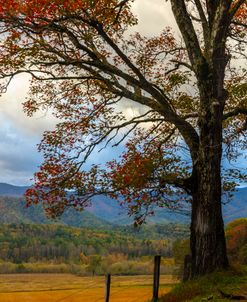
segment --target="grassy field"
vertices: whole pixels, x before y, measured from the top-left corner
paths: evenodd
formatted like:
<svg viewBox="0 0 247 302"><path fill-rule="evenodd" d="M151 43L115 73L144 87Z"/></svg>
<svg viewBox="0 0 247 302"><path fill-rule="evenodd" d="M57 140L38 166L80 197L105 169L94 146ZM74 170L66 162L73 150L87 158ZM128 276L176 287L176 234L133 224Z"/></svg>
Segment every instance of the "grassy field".
<svg viewBox="0 0 247 302"><path fill-rule="evenodd" d="M161 298L159 302L200 302L204 301L227 302L234 300L247 301L247 266L236 266L238 267L233 267L227 271L223 272L216 272L200 278L196 280L184 282L177 285L167 294ZM239 297L235 300L234 297Z"/></svg>
<svg viewBox="0 0 247 302"><path fill-rule="evenodd" d="M15 274L11 275L0 275L0 302L17 302L21 301L30 302L104 302L104 277L82 277L66 274ZM144 302L150 299L152 295L152 276L112 276L110 302ZM170 291L176 281L172 276L161 276L160 287L160 295L165 294Z"/></svg>

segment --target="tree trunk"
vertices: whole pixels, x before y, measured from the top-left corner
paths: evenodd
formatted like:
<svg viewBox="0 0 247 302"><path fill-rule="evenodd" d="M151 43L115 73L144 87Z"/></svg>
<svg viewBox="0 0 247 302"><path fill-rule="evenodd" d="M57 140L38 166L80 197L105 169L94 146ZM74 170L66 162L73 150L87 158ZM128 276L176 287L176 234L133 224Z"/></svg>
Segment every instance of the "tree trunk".
<svg viewBox="0 0 247 302"><path fill-rule="evenodd" d="M194 165L193 173L192 196L192 206L191 239L190 243L192 256L191 270L191 279L217 270L227 269L228 265L224 228L221 203L221 167L222 145L221 110L218 103L214 101L215 102L211 102L211 107L207 117L203 117L200 122L200 140L197 161Z"/></svg>
<svg viewBox="0 0 247 302"><path fill-rule="evenodd" d="M226 252L226 247L224 231L224 225L222 217L220 193L220 186L214 178L211 178L199 186L197 196L194 196L193 201L192 212L191 235L191 242L192 264L191 269L192 267L191 277L193 278L218 270L228 268L228 262Z"/></svg>

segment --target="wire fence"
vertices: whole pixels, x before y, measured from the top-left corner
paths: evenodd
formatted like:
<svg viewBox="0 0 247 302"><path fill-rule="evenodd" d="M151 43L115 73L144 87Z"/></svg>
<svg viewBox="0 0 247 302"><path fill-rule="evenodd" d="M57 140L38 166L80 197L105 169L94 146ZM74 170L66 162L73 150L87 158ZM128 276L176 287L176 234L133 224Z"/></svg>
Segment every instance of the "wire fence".
<svg viewBox="0 0 247 302"><path fill-rule="evenodd" d="M56 300L53 302L58 302L62 301L66 302L66 300L71 299L71 297L83 292L84 292L90 289L95 288L96 288L95 283L94 281L90 281L90 285L88 286L75 291L75 292L72 293Z"/></svg>
<svg viewBox="0 0 247 302"><path fill-rule="evenodd" d="M90 286L77 290L70 294L56 300L53 302L64 302L71 301L72 297L80 294L80 297L78 297L78 301L80 301L84 302L84 298L87 302L87 291L93 289L97 290L99 287L96 285L92 285L94 286ZM125 287L118 287L118 290L114 287L111 288L110 297L110 301L119 300L119 297L128 294L128 286L123 286ZM148 294L142 295L143 298L147 298L144 300L140 300L140 296L139 295L137 299L135 298L131 299L129 296L128 301L131 302L141 301L145 301L149 298L151 298L151 284L150 286L150 293ZM104 295L102 295L102 296L93 300L90 298L90 302L99 302L104 301Z"/></svg>
<svg viewBox="0 0 247 302"><path fill-rule="evenodd" d="M31 274L21 276L15 275L3 278L0 283L0 302L17 302L21 300L25 301L27 296L30 302L59 302L138 302L142 302L151 301L154 294L157 277L156 273L158 272L158 288L159 296L168 292L174 285L178 281L171 275L160 275L160 260L157 266L158 270L155 269L156 265L154 265L154 275L114 276L109 277L99 276L86 277L71 275L58 275L46 274L48 276ZM109 300L105 299L107 291L106 289L110 290ZM19 284L16 283L19 279Z"/></svg>
<svg viewBox="0 0 247 302"><path fill-rule="evenodd" d="M25 291L20 290L11 292L12 291L0 291L0 302L16 302L20 301L39 302L47 301L48 302L105 302L105 288L106 286L104 277L95 277L77 277L77 282L75 287L73 283L69 284L69 278L68 280L68 284L61 279L61 284L57 283L55 287L49 286L45 288L38 288L38 282L37 284L37 288L31 288ZM153 282L153 276L112 276L112 280L110 290L110 297L109 302L142 302L151 301L152 297L153 287L152 280ZM173 285L171 276L161 276L160 291L160 295L169 291ZM40 275L40 280L46 277L41 275Z"/></svg>
<svg viewBox="0 0 247 302"><path fill-rule="evenodd" d="M152 285L153 276L127 276L126 277L120 276L113 276L111 285L110 294L110 302L142 302L151 301L152 297L153 283ZM103 277L99 280L97 276L95 279L91 280L88 286L78 289L73 292L62 297L56 300L52 300L51 302L71 302L73 297L73 301L78 302L105 302L105 285ZM173 282L176 283L176 279L172 280L172 276L161 276L161 283L160 294L168 292L173 285ZM95 298L92 297L95 293ZM143 285L140 284L143 282Z"/></svg>

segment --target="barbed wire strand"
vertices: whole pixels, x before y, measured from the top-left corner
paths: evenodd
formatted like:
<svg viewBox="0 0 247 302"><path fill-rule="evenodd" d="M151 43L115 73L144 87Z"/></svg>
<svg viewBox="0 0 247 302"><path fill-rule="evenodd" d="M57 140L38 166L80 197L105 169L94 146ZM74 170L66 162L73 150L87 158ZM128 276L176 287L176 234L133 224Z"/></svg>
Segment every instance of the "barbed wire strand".
<svg viewBox="0 0 247 302"><path fill-rule="evenodd" d="M116 291L115 289L114 293L111 289L110 294L111 299L112 297L112 296L117 294L121 292L122 293L124 292L123 287L127 287L127 288L131 286L126 285L124 286L120 286L120 289ZM151 293L145 294L146 295L142 296L142 299L148 299L150 298L151 300L152 291L151 289L150 292ZM104 299L104 297L100 297L93 301L94 302L99 302L99 301ZM137 299L129 301L131 302L135 302L140 301L141 297L138 297ZM152 289L152 285L149 285L151 286L147 286L150 287ZM143 302L147 301L145 300L141 301Z"/></svg>
<svg viewBox="0 0 247 302"><path fill-rule="evenodd" d="M93 284L92 283L96 282L95 281L91 281L91 284L91 285L80 289L75 292L64 297L60 298L54 302L59 302L67 299L74 295L78 294L78 293L92 288L96 288L97 287Z"/></svg>

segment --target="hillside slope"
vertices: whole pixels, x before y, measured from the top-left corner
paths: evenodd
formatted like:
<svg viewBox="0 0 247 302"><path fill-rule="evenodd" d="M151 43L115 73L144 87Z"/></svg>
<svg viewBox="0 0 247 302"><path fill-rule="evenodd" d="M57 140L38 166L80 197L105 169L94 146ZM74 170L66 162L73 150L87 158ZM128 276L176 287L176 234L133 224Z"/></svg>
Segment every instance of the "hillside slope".
<svg viewBox="0 0 247 302"><path fill-rule="evenodd" d="M103 220L86 211L78 212L69 208L60 219L55 220L51 220L47 218L43 209L41 205L33 206L26 208L25 206L25 202L22 197L4 196L0 196L0 213L3 213L5 215L0 215L0 223L8 224L13 223L46 224L53 224L55 223L78 227L87 227L102 228L107 229L109 226L109 222Z"/></svg>

